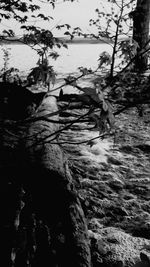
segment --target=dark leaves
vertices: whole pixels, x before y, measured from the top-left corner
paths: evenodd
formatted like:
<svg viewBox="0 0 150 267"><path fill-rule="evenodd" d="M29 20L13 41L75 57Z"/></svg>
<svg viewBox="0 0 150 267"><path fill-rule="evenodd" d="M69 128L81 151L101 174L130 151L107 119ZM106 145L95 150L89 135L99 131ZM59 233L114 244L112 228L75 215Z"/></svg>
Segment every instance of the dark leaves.
<svg viewBox="0 0 150 267"><path fill-rule="evenodd" d="M28 7L28 9L32 11L33 12L37 10L40 10L40 7L37 5L30 4Z"/></svg>
<svg viewBox="0 0 150 267"><path fill-rule="evenodd" d="M14 32L11 30L3 30L3 34L6 36L13 37L14 36Z"/></svg>
<svg viewBox="0 0 150 267"><path fill-rule="evenodd" d="M59 30L65 27L68 29L70 29L72 27L68 24L64 24L60 25L57 25L56 28L57 29Z"/></svg>
<svg viewBox="0 0 150 267"><path fill-rule="evenodd" d="M49 21L50 19L54 19L53 18L49 16L45 16L45 15L41 13L37 15L37 18L40 18L46 21L46 20Z"/></svg>
<svg viewBox="0 0 150 267"><path fill-rule="evenodd" d="M111 57L108 52L105 51L101 53L98 60L99 62L99 68L104 64L109 65L111 62Z"/></svg>
<svg viewBox="0 0 150 267"><path fill-rule="evenodd" d="M53 52L49 53L49 55L52 59L56 60L59 56L60 55L56 52Z"/></svg>
<svg viewBox="0 0 150 267"><path fill-rule="evenodd" d="M68 31L67 31L63 34L69 36L71 40L74 38L74 35L72 34Z"/></svg>

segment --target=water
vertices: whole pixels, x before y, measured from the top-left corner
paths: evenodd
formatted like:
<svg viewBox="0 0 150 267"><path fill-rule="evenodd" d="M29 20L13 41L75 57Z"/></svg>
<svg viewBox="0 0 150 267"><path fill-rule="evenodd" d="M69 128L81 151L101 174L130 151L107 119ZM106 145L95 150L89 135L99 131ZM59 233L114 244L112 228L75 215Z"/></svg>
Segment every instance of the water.
<svg viewBox="0 0 150 267"><path fill-rule="evenodd" d="M103 44L99 43L101 44L70 44L68 45L68 49L63 48L61 49L56 49L54 50L60 54L60 56L56 61L50 58L50 65L54 66L55 71L59 74L64 74L78 72L78 68L82 66L82 67L93 68L91 69L96 69L98 65L98 61L97 61L100 54L104 51L106 51L111 54L112 52L112 47L108 44ZM28 73L31 69L31 68L35 67L38 60L38 56L34 50L33 50L29 47L25 45L16 44L14 45L5 45L5 47L9 48L10 55L9 66L9 67L13 67L18 68L21 72ZM1 47L0 48L0 57L3 58L3 53ZM1 60L0 65L0 70L3 66L4 61L2 60Z"/></svg>
<svg viewBox="0 0 150 267"><path fill-rule="evenodd" d="M58 77L67 76L67 74L79 72L77 68L82 66L89 68L96 69L98 65L98 60L99 55L104 51L108 51L111 55L112 50L111 46L106 44L70 44L67 49L63 48L55 51L59 52L61 56L55 61L55 60L50 59L50 64L54 66L55 71L58 73ZM35 51L27 46L23 45L16 44L14 45L8 45L5 47L10 48L10 54L9 67L18 68L24 75L30 72L31 68L35 67L38 60L38 56ZM82 158L88 159L97 162L106 162L106 156L109 150L112 145L112 142L108 140L104 141L97 139L92 147L86 146L86 148L82 147L81 149L82 153ZM99 135L98 131L91 132L87 131L80 131L80 141L89 140L98 136ZM78 91L79 94L79 91L71 86L67 86L63 89L64 93L72 93ZM60 80L58 79L53 89L54 90L62 84L64 84L64 80L60 78ZM81 86L87 86L87 76L85 79L81 81ZM0 46L0 57L3 59L3 52ZM3 66L4 60L0 61L0 70ZM60 89L52 93L58 95ZM72 132L72 133L76 141L76 132ZM80 81L77 82L80 84Z"/></svg>

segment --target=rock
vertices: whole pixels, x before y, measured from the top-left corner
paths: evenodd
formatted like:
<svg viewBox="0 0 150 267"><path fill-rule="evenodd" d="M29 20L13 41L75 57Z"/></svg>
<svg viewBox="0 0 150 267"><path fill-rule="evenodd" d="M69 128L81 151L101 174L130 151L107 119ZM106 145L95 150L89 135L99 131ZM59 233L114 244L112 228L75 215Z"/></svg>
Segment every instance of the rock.
<svg viewBox="0 0 150 267"><path fill-rule="evenodd" d="M119 180L113 180L109 181L109 185L111 188L112 189L118 192L119 191L123 189L124 188L124 184L121 180L117 179Z"/></svg>
<svg viewBox="0 0 150 267"><path fill-rule="evenodd" d="M23 119L31 115L36 109L40 104L45 94L44 92L36 93L31 92L30 90L23 86L12 83L7 83L1 82L0 85L0 116L7 118L16 120L19 119Z"/></svg>
<svg viewBox="0 0 150 267"><path fill-rule="evenodd" d="M150 226L149 224L145 224L144 221L142 225L138 225L134 228L132 232L133 236L145 238L150 239Z"/></svg>
<svg viewBox="0 0 150 267"><path fill-rule="evenodd" d="M141 252L140 255L140 261L135 264L134 267L150 267L150 257L144 253Z"/></svg>
<svg viewBox="0 0 150 267"><path fill-rule="evenodd" d="M150 153L150 142L148 142L144 144L140 144L136 146L138 148L144 152L145 153Z"/></svg>
<svg viewBox="0 0 150 267"><path fill-rule="evenodd" d="M115 207L111 206L111 210L109 211L112 215L117 216L128 216L128 213L125 208L121 207L122 206L118 207Z"/></svg>
<svg viewBox="0 0 150 267"><path fill-rule="evenodd" d="M122 165L123 163L119 160L111 156L108 156L107 160L108 164L111 163L109 164L118 165Z"/></svg>
<svg viewBox="0 0 150 267"><path fill-rule="evenodd" d="M132 146L130 145L124 145L120 147L119 150L121 150L123 152L127 153L131 153L132 151Z"/></svg>
<svg viewBox="0 0 150 267"><path fill-rule="evenodd" d="M43 101L34 117L34 119L27 128L25 142L23 151L25 155L22 168L24 169L24 173L26 173L24 181L25 186L32 196L35 213L45 221L46 221L51 233L52 248L56 250L57 258L56 266L75 267L91 267L91 261L89 245L89 239L87 230L87 226L84 213L76 190L73 183L73 178L71 175L68 164L68 160L62 149L57 142L57 132L59 132L59 125L48 120L44 120L43 117L48 118L49 114L55 120L59 121L57 102L55 97L51 96L47 96ZM50 142L54 139L54 143Z"/></svg>
<svg viewBox="0 0 150 267"><path fill-rule="evenodd" d="M98 233L99 232L102 227L103 229L103 225L101 224L99 219L97 218L92 218L89 223L88 228L92 230L93 231Z"/></svg>
<svg viewBox="0 0 150 267"><path fill-rule="evenodd" d="M46 119L50 116L54 119L59 120L57 103L55 97L47 96L42 102L37 111L33 116L31 121L24 125L24 129L18 145L19 154L14 166L10 166L13 162L9 162L9 167L11 167L11 172L7 178L6 173L1 178L1 203L3 207L2 212L3 218L1 221L1 236L4 231L2 239L4 259L3 266L26 266L28 261L29 266L43 266L43 259L46 266L83 267L91 267L91 257L87 225L84 213L76 190L74 186L73 178L69 168L67 156L57 142L58 138L57 134L59 131L59 125ZM4 192L4 186L6 183L5 179L12 179L14 190ZM30 215L34 212L39 221L33 222L26 216L28 208ZM18 199L20 196L20 188L21 184L26 193L26 200ZM23 207L23 201L25 201L25 207ZM9 190L10 185L5 187ZM24 215L20 213L23 209ZM22 236L25 229L24 237ZM21 242L17 239L21 238Z"/></svg>
<svg viewBox="0 0 150 267"><path fill-rule="evenodd" d="M133 266L139 261L140 261L140 254L142 249L145 251L146 246L150 245L150 240L147 240L143 238L132 237L132 236L116 228L110 227L106 228L102 228L99 230L99 234L89 231L89 233L91 240L91 245L92 257L96 261L95 266L122 266L126 267ZM136 267L147 267L150 265L136 265ZM100 258L103 265L98 265L98 261ZM96 257L95 256L94 258L95 254L96 252ZM97 262L96 259L97 256Z"/></svg>

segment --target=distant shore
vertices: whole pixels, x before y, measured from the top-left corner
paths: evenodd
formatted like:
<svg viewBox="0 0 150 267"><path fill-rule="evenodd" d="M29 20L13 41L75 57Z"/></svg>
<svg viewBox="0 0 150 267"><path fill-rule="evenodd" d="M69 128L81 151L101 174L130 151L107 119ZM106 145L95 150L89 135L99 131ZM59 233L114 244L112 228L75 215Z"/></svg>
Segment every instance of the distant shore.
<svg viewBox="0 0 150 267"><path fill-rule="evenodd" d="M83 38L77 37L72 39L72 40L68 38L64 37L60 37L61 40L67 43L72 44L92 44L111 43L111 42L110 40L105 38L101 39Z"/></svg>
<svg viewBox="0 0 150 267"><path fill-rule="evenodd" d="M63 41L68 44L96 44L109 43L113 43L110 40L106 39L99 39L83 38L73 38L72 40L68 38L64 37L59 37L57 38ZM20 39L13 37L12 38L8 38L4 40L2 40L0 41L0 45L7 44L12 44L10 45L17 44L24 44L21 38Z"/></svg>

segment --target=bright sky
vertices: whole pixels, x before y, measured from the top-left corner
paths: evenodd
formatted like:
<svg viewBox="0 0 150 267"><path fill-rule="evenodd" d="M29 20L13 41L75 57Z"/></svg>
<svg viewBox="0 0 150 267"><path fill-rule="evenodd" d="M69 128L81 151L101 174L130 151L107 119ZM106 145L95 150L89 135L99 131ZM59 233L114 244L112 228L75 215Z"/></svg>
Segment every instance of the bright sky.
<svg viewBox="0 0 150 267"><path fill-rule="evenodd" d="M52 30L53 34L55 34L58 36L62 35L62 31L56 31L55 27L56 27L57 24L65 24L65 23L69 24L73 27L80 27L85 32L89 32L89 34L92 30L92 29L89 25L89 20L92 18L97 18L95 10L97 8L102 9L101 3L103 5L106 12L110 9L111 4L106 1L108 0L76 0L73 2L68 1L58 0L55 8L53 9L51 5L47 3L45 4L44 5L44 0L34 0L35 5L36 4L41 5L43 13L46 15L52 16L55 20L51 20L49 24L45 22L40 23L38 22L33 25L37 26L41 26L48 29ZM3 26L6 30L8 26L12 26L12 30L13 28L19 36L20 33L19 26L17 22L8 21L6 22L2 22L1 27Z"/></svg>
<svg viewBox="0 0 150 267"><path fill-rule="evenodd" d="M54 11L54 17L56 20L56 21L60 20L63 23L69 23L74 27L79 26L85 29L88 28L89 24L89 20L94 17L95 17L95 9L99 7L100 3L100 0L79 0L72 3L67 2L56 5L56 7Z"/></svg>
<svg viewBox="0 0 150 267"><path fill-rule="evenodd" d="M89 20L95 16L96 16L95 11L96 8L100 6L99 4L102 0L76 0L73 2L65 1L64 3L63 0L58 0L58 5L57 3L54 9L53 9L51 5L47 3L45 5L43 0L43 2L39 0L34 0L35 5L36 4L41 5L43 13L46 15L52 16L55 19L50 21L50 24L47 24L47 22L43 22L38 25L48 27L49 29L53 29L53 34L55 31L55 26L58 24L62 24L67 23L71 25L73 27L78 27L76 26L83 28L83 30L87 30L88 27L89 29ZM19 34L20 32L18 23L14 21L2 21L0 28L1 31L1 27L7 29L7 27L12 27ZM58 30L57 33L59 34Z"/></svg>
<svg viewBox="0 0 150 267"><path fill-rule="evenodd" d="M106 0L76 0L73 2L67 1L63 2L63 0L58 0L58 4L56 4L55 9L53 9L49 7L49 12L48 10L48 6L47 4L43 5L43 10L45 14L50 15L54 18L54 23L52 20L51 22L50 29L53 29L53 33L55 33L55 26L58 24L65 24L65 23L69 24L73 27L79 27L84 31L82 32L90 33L94 31L94 28L89 26L89 20L92 19L96 19L98 18L96 12L95 13L96 7L105 12L111 12L111 6L115 6L117 12L117 8L120 14L120 8L118 9L116 5L115 5L111 3ZM57 31L56 35L62 35L62 32ZM124 4L126 4L131 1L127 0L124 0ZM122 3L118 0L118 3L120 4Z"/></svg>
<svg viewBox="0 0 150 267"><path fill-rule="evenodd" d="M45 15L49 15L53 17L55 19L50 21L50 25L47 26L51 29L53 29L53 33L55 33L55 28L57 24L68 24L72 27L81 27L84 31L88 31L86 30L89 29L89 20L92 18L96 17L95 9L99 7L100 7L100 2L104 0L76 0L73 2L67 1L63 2L63 0L58 0L58 2L53 10L49 4L43 4L42 6L42 10ZM62 35L61 31L57 31L57 35ZM45 26L46 28L47 24L45 21ZM40 26L44 26L43 22ZM107 0L104 1L107 2Z"/></svg>

